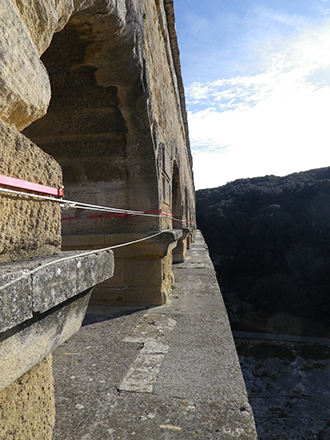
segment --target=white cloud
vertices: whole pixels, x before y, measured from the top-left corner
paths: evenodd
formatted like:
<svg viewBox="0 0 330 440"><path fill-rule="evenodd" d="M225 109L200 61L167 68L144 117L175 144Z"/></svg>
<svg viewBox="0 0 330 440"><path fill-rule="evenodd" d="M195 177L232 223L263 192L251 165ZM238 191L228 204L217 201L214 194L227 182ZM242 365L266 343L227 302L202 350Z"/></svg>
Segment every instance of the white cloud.
<svg viewBox="0 0 330 440"><path fill-rule="evenodd" d="M194 159L194 169L197 188L217 186L238 178L260 176L269 174L284 175L294 172L330 165L330 126L329 122L330 108L330 88L314 92L308 91L304 94L299 93L295 96L291 95L288 100L284 101L283 96L274 95L248 111L241 112L223 113L214 112L206 121L210 130L210 137L217 131L222 133L218 146L203 153L195 150Z"/></svg>
<svg viewBox="0 0 330 440"><path fill-rule="evenodd" d="M189 127L194 160L195 179L197 188L221 185L236 178L257 176L269 174L283 175L293 172L330 165L330 21L317 29L305 28L303 32L278 53L273 55L269 69L259 75L224 79L205 84L195 83L187 88L187 98L188 106L196 105L202 110L189 112Z"/></svg>

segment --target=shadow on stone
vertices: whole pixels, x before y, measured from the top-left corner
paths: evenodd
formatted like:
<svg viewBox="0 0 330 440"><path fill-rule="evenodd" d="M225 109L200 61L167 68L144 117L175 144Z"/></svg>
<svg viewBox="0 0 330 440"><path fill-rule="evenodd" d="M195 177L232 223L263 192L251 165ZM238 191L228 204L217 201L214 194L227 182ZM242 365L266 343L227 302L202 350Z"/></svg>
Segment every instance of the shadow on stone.
<svg viewBox="0 0 330 440"><path fill-rule="evenodd" d="M119 317L124 316L130 315L142 310L147 310L153 307L140 306L130 307L118 307L112 306L96 305L90 304L89 306L83 322L82 327L90 325L96 323L111 320Z"/></svg>

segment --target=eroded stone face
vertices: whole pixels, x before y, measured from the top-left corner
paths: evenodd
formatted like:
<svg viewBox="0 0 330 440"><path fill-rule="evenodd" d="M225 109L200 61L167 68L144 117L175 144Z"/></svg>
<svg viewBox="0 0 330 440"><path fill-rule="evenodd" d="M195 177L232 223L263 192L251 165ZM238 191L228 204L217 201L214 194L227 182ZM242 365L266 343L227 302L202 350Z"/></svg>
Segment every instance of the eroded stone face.
<svg viewBox="0 0 330 440"><path fill-rule="evenodd" d="M30 37L28 30L23 24L17 9L8 1L1 3L0 15L0 118L7 123L15 125L19 131L21 130L32 122L46 113L51 94L48 76L45 68L40 61L38 52Z"/></svg>
<svg viewBox="0 0 330 440"><path fill-rule="evenodd" d="M37 119L46 114L51 95L50 83L46 69L39 58L49 45L54 33L62 29L73 11L73 0L6 0L1 3L0 14L0 118L7 123L14 125L20 131Z"/></svg>
<svg viewBox="0 0 330 440"><path fill-rule="evenodd" d="M185 220L194 221L195 205L189 146L185 121L183 91L174 25L173 5L153 0L136 1L132 0L76 0L76 9L64 30L56 35L42 59L49 73L52 86L52 98L47 115L26 129L25 134L60 162L63 169L66 196L70 199L106 206L144 211L166 212L178 218L180 222L172 222L169 217L96 218L67 220L62 223L64 236L94 234L145 233L151 230L174 228L180 229L188 224ZM158 270L147 269L148 289L142 275L139 282L131 277L125 278L118 294L109 289L109 294L122 302L129 302L134 298L137 303L163 303L170 288L172 253L168 252L154 260ZM130 272L132 255L127 255L121 262L126 274ZM119 271L107 285L117 287L120 277ZM72 209L64 217L77 217L79 213ZM146 244L143 259L152 258ZM128 285L131 292L123 295L123 289L127 290ZM179 257L184 260L184 248ZM134 262L134 267L138 268L140 263Z"/></svg>
<svg viewBox="0 0 330 440"><path fill-rule="evenodd" d="M186 125L186 111L184 105L184 101L181 97L184 89L179 87L182 82L180 70L180 64L176 38L170 31L174 24L173 2L153 2L145 0L144 5L145 20L144 25L144 53L150 98L148 108L150 121L153 128L154 141L158 148L156 152L159 177L159 197L162 203L162 210L173 214L177 218L194 222L195 210L194 189L191 168L191 161L188 136ZM173 223L173 228L186 226L185 222L179 223ZM164 219L162 227L167 227Z"/></svg>
<svg viewBox="0 0 330 440"><path fill-rule="evenodd" d="M63 29L69 18L74 8L72 0L10 0L16 7L19 12L22 21L28 30L32 41L36 47L39 55L41 55L46 50L50 43L54 33Z"/></svg>

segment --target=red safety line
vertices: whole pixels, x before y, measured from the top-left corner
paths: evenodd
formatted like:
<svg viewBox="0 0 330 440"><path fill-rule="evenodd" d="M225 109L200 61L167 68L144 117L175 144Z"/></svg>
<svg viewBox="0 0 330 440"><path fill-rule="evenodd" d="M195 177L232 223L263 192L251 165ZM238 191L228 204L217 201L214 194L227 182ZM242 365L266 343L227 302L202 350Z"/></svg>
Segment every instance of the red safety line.
<svg viewBox="0 0 330 440"><path fill-rule="evenodd" d="M145 214L160 214L168 217L172 219L173 222L188 223L189 225L196 226L196 224L192 222L188 221L185 219L179 219L173 218L173 215L160 210L155 210L151 211L145 211Z"/></svg>
<svg viewBox="0 0 330 440"><path fill-rule="evenodd" d="M103 214L95 215L83 216L67 217L61 218L62 221L67 220L91 219L102 218L116 217L120 217L124 219L132 216L135 214L119 213L114 213L110 214ZM158 214L165 215L172 219L175 222L185 223L189 223L191 225L195 225L194 223L184 220L186 219L179 220L181 219L173 219L173 215L162 211L160 210L154 210L152 211L146 211L143 213L148 214Z"/></svg>
<svg viewBox="0 0 330 440"><path fill-rule="evenodd" d="M148 214L159 214L167 216L172 218L173 216L173 215L160 210L155 210L151 211L146 211L143 213Z"/></svg>
<svg viewBox="0 0 330 440"><path fill-rule="evenodd" d="M63 189L59 189L47 186L26 181L18 179L3 175L0 175L0 185L2 185L26 190L60 197L63 197Z"/></svg>
<svg viewBox="0 0 330 440"><path fill-rule="evenodd" d="M179 219L173 218L173 215L160 210L155 210L151 211L147 211L144 213L148 214L152 213L159 214L166 216L172 219L172 221L177 222L183 223L187 223L194 224L194 223L187 221L184 219Z"/></svg>
<svg viewBox="0 0 330 440"><path fill-rule="evenodd" d="M116 217L127 218L132 216L132 214L120 213L115 213L111 214L103 214L97 215L81 216L71 217L61 218L61 220L71 220L86 219L86 218L90 219L101 218L112 217Z"/></svg>

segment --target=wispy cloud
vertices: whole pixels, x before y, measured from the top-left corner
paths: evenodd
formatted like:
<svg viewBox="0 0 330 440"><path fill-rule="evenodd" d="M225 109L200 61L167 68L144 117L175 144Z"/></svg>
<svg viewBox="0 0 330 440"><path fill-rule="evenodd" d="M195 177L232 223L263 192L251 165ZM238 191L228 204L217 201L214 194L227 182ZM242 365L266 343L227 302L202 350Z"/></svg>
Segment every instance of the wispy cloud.
<svg viewBox="0 0 330 440"><path fill-rule="evenodd" d="M186 88L188 106L198 108L207 108L211 105L220 111L239 110L247 109L266 97L271 93L274 87L274 74L270 73L253 76L237 77L229 79L218 80L204 85L200 83L194 83Z"/></svg>
<svg viewBox="0 0 330 440"><path fill-rule="evenodd" d="M268 57L270 66L266 71L254 76L240 76L228 79L221 79L203 84L196 81L186 87L187 103L193 109L196 105L200 108L216 107L220 111L237 110L243 110L252 106L271 95L275 91L314 86L315 87L330 85L330 75L328 80L324 74L330 67L330 20L320 29L307 29L297 38L279 52ZM316 78L322 75L323 79L322 84Z"/></svg>
<svg viewBox="0 0 330 440"><path fill-rule="evenodd" d="M235 178L272 173L281 174L317 167L330 165L330 132L328 119L330 112L330 19L319 28L305 27L299 35L289 41L276 53L271 54L267 63L269 67L265 71L253 76L242 76L205 83L194 83L186 88L192 148L195 158L195 174L198 181L203 172L204 186L216 186ZM217 185L208 185L206 180L211 178L210 169L203 171L207 155L213 166L217 165ZM203 159L200 153L207 154Z"/></svg>

